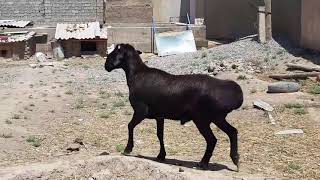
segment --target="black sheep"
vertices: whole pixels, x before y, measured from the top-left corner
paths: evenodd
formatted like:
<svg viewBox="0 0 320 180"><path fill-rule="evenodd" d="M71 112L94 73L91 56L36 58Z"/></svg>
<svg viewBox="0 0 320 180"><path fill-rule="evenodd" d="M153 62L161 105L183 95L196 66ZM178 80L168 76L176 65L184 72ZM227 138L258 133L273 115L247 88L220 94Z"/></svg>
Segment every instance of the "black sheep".
<svg viewBox="0 0 320 180"><path fill-rule="evenodd" d="M230 139L230 156L234 164L239 168L239 160L237 140L237 129L230 125L225 119L228 113L240 107L243 102L243 93L239 85L233 81L216 79L206 75L173 75L158 69L150 68L143 63L140 57L141 52L136 50L130 44L118 44L112 52L107 57L105 68L109 73L114 69L124 69L129 89L129 99L134 112L132 119L128 125L129 137L124 153L129 154L132 150L134 145L133 138L134 129L144 118L156 119L157 123L157 135L160 142L160 152L156 159L161 160L165 160L166 153L163 140L164 119L180 120L182 124L192 120L206 141L207 145L205 153L198 166L204 169L208 168L208 165L217 141L209 125L213 123L228 135Z"/></svg>

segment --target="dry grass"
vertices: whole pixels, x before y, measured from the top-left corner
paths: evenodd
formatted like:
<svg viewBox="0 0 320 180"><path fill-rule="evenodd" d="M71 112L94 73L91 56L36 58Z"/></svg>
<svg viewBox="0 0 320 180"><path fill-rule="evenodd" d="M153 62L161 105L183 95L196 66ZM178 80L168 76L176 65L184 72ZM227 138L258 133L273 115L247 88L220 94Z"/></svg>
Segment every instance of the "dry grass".
<svg viewBox="0 0 320 180"><path fill-rule="evenodd" d="M314 127L314 122L308 121L308 116L303 114L298 116L290 109L276 110L276 114L277 126L270 126L268 118L264 116L263 112L253 109L232 113L228 118L230 123L234 125L238 130L240 139L239 146L242 167L247 171L254 174L259 173L280 177L293 178L313 178L319 176L319 172L315 169L320 161L320 156L316 153L318 148L316 143L320 134ZM127 143L127 125L132 116L125 116L125 112L129 109L125 108L115 112L114 116L110 116L107 121L100 121L94 122L93 126L87 127L77 127L83 130L74 129L74 132L91 132L85 134L85 138L91 145L105 149L106 148L112 152L122 152L122 145ZM167 120L165 122L165 143L168 157L173 156L178 159L185 160L192 160L196 162L200 160L205 150L205 142L194 125L185 127L180 125L179 122ZM146 120L136 127L134 152L155 157L159 151L159 143L156 134L156 124L154 120ZM218 140L218 143L211 162L231 162L229 155L229 141L227 136L213 125L212 128ZM293 128L301 128L307 133L302 136L279 137L274 135L275 132ZM103 135L105 131L109 134ZM93 128L95 131L88 130ZM250 118L247 117L250 113Z"/></svg>
<svg viewBox="0 0 320 180"><path fill-rule="evenodd" d="M320 94L320 84L316 84L312 86L310 92L313 94Z"/></svg>
<svg viewBox="0 0 320 180"><path fill-rule="evenodd" d="M2 133L0 136L0 138L6 138L4 139L12 138L13 137L12 133Z"/></svg>
<svg viewBox="0 0 320 180"><path fill-rule="evenodd" d="M18 114L14 114L12 118L13 119L21 119L21 116Z"/></svg>
<svg viewBox="0 0 320 180"><path fill-rule="evenodd" d="M64 97L52 99L44 106L42 100L37 100L37 95L35 94L23 104L22 108L32 103L36 104L35 113L29 112L30 120L23 122L25 127L33 130L24 136L23 141L29 145L22 151L14 151L1 155L1 165L11 165L22 161L28 163L36 161L47 161L51 156L58 155L65 150L65 146L71 142L77 137L82 137L88 149L80 153L96 154L102 150L112 153L122 152L127 142L128 134L127 126L132 117L132 109L127 104L127 93L118 93L123 87L123 83L114 83L103 86L104 90L99 92L100 85L86 85L83 91L92 92L91 96L78 93L77 85L81 83L72 83L74 93L66 93L74 96L61 95ZM235 111L227 117L228 121L239 130L239 149L242 173L249 174L260 174L281 177L288 179L315 179L320 177L319 165L320 159L318 143L320 135L319 125L309 119L309 114L296 115L294 111L304 107L294 104L287 107L277 108L274 115L277 124L273 126L261 110L251 109ZM204 140L192 122L182 127L178 121L165 120L165 126L164 139L168 157L183 160L198 162L204 153L206 145ZM136 127L134 136L135 144L133 152L152 157L156 157L159 152L159 144L156 132L156 121L147 119ZM231 163L229 155L229 139L223 132L213 125L211 126L218 140L211 162L220 164ZM304 129L304 135L280 137L274 135L275 132L294 128ZM76 104L78 98L89 99L89 97L98 101L86 101L85 105L89 108L80 109L72 109L65 104ZM63 86L58 86L59 93L68 92ZM41 134L41 139L36 136L27 137L31 134ZM13 121L15 124L6 126L16 126L23 123ZM51 109L56 109L55 114L47 112ZM93 69L95 61L90 61L90 65ZM12 124L10 115L7 124ZM305 87L305 92L309 92L309 88ZM68 74L63 74L63 77L68 77ZM100 67L102 61L97 63ZM60 81L66 82L68 78ZM14 139L22 137L17 135ZM34 89L39 87L34 85ZM251 96L259 95L256 93Z"/></svg>
<svg viewBox="0 0 320 180"><path fill-rule="evenodd" d="M34 136L30 136L25 140L32 145L32 146L37 147L41 146L41 139L38 138Z"/></svg>
<svg viewBox="0 0 320 180"><path fill-rule="evenodd" d="M69 90L64 93L67 95L73 95L73 91L71 90Z"/></svg>

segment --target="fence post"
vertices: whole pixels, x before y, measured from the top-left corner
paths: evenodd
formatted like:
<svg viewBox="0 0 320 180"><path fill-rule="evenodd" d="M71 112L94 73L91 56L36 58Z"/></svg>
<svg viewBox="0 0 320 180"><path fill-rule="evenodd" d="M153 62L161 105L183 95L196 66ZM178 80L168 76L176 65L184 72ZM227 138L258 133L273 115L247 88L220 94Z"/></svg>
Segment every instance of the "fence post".
<svg viewBox="0 0 320 180"><path fill-rule="evenodd" d="M259 6L258 9L258 32L259 42L262 43L266 43L266 24L265 7L263 6Z"/></svg>

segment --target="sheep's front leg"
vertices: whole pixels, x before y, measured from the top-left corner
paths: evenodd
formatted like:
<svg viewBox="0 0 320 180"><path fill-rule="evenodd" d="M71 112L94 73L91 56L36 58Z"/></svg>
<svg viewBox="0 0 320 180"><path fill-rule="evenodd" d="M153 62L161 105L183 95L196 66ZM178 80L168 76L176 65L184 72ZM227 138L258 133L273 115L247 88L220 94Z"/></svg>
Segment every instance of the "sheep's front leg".
<svg viewBox="0 0 320 180"><path fill-rule="evenodd" d="M207 145L205 153L202 159L198 164L199 168L203 169L207 169L208 167L209 162L211 157L212 157L213 151L217 142L217 140L212 131L210 127L210 123L206 123L203 121L204 122L199 121L195 121L195 123L199 131L204 138L205 138Z"/></svg>
<svg viewBox="0 0 320 180"><path fill-rule="evenodd" d="M163 137L164 133L164 119L162 118L158 118L160 119L156 119L157 123L157 136L159 140L160 144L160 151L157 157L158 160L160 161L164 161L165 159L166 153L164 145Z"/></svg>
<svg viewBox="0 0 320 180"><path fill-rule="evenodd" d="M133 135L134 129L144 118L144 116L136 112L135 112L132 118L132 119L128 125L128 142L126 147L124 151L124 154L129 154L131 153L134 146Z"/></svg>
<svg viewBox="0 0 320 180"><path fill-rule="evenodd" d="M215 123L221 130L227 134L230 140L230 156L233 162L237 167L237 171L239 171L239 159L240 157L238 153L238 132L236 128L235 128L231 125L223 118L220 119L220 121L218 121Z"/></svg>

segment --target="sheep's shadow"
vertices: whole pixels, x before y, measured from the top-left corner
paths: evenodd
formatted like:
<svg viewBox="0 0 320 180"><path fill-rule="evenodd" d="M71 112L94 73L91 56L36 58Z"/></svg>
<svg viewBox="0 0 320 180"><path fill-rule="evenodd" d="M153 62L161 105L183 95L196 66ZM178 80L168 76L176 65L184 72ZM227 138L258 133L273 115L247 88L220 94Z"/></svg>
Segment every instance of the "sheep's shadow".
<svg viewBox="0 0 320 180"><path fill-rule="evenodd" d="M194 169L196 166L198 162L191 161L187 161L174 159L168 159L167 157L165 161L160 161L156 158L142 155L130 155L133 157L145 159L153 161L160 163L171 165L184 167L187 168ZM225 165L220 164L216 163L212 164L210 162L208 169L205 170L210 171L216 171L227 170L236 172L236 170L231 169ZM199 168L198 170L200 170Z"/></svg>

